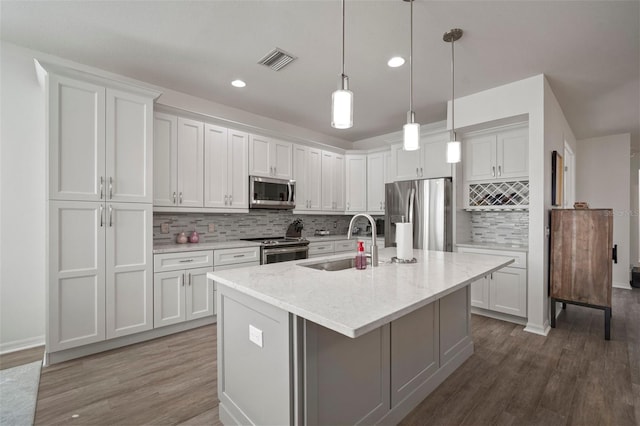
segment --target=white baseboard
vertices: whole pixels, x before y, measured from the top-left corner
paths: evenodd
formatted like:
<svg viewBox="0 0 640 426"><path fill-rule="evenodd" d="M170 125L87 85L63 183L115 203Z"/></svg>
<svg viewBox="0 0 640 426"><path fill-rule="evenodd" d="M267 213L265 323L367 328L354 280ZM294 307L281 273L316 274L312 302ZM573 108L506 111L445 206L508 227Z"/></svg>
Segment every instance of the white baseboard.
<svg viewBox="0 0 640 426"><path fill-rule="evenodd" d="M611 287L623 289L630 290L632 289L631 285L629 283L619 282L613 282Z"/></svg>
<svg viewBox="0 0 640 426"><path fill-rule="evenodd" d="M546 336L549 334L551 328L549 322L545 321L544 325L541 327L538 325L528 323L527 325L524 329L524 331L539 335Z"/></svg>
<svg viewBox="0 0 640 426"><path fill-rule="evenodd" d="M5 354L18 351L27 349L39 346L45 346L45 336L43 335L26 339L8 342L2 343L0 345L0 354Z"/></svg>

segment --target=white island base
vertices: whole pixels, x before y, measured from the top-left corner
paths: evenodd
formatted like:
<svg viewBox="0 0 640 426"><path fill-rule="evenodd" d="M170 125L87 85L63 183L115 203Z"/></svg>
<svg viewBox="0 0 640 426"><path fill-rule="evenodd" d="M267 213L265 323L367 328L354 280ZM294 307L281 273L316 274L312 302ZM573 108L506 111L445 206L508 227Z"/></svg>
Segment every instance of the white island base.
<svg viewBox="0 0 640 426"><path fill-rule="evenodd" d="M411 265L384 264L361 272L354 269L336 272L319 271L301 266L309 261L290 262L243 269L208 273L209 278L216 281L218 317L218 391L220 420L226 425L288 425L396 424L473 354L473 345L470 335L470 301L469 284L476 279L510 264L514 259L468 254L417 251L418 263ZM381 259L395 255L395 249L383 249Z"/></svg>

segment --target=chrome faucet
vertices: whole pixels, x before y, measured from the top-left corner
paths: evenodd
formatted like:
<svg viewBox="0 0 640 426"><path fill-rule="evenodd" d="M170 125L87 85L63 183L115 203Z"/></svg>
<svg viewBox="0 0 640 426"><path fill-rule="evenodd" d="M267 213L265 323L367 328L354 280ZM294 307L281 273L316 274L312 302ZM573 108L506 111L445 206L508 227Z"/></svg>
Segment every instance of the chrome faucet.
<svg viewBox="0 0 640 426"><path fill-rule="evenodd" d="M375 221L369 214L362 213L358 213L352 217L349 225L348 234L348 239L352 238L351 237L353 224L356 218L361 216L367 218L371 224L372 234L371 259L371 263L373 267L378 267L378 250L376 238L377 233Z"/></svg>

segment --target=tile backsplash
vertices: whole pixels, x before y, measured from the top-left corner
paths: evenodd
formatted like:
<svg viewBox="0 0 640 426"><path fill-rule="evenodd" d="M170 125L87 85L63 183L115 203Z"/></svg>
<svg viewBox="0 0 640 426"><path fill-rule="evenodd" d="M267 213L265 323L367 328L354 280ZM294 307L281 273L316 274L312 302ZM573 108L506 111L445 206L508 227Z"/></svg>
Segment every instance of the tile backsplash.
<svg viewBox="0 0 640 426"><path fill-rule="evenodd" d="M473 242L528 245L529 220L529 211L473 211L471 214L471 238Z"/></svg>
<svg viewBox="0 0 640 426"><path fill-rule="evenodd" d="M332 234L347 235L349 223L352 216L334 215L295 215L289 210L253 210L246 214L168 213L154 213L153 220L153 233L154 245L174 243L177 234L184 231L187 235L194 230L199 233L201 242L219 242L250 238L284 236L288 226L296 219L302 219L304 226L302 236L313 236L316 230L328 230ZM356 225L364 229L368 223L366 219L360 218L356 221ZM168 226L169 233L161 233L161 224ZM208 232L209 224L214 224L214 232Z"/></svg>

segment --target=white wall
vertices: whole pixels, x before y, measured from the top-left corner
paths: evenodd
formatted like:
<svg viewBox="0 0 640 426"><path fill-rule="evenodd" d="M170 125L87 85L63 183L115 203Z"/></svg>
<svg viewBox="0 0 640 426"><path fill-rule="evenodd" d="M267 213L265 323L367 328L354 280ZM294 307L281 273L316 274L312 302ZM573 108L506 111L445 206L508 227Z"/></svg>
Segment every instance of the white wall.
<svg viewBox="0 0 640 426"><path fill-rule="evenodd" d="M0 192L2 201L0 214L0 353L27 347L44 344L45 324L45 217L46 182L45 178L46 162L44 97L36 78L33 56L29 51L3 42L0 48L0 126Z"/></svg>
<svg viewBox="0 0 640 426"><path fill-rule="evenodd" d="M577 200L588 202L591 208L613 208L614 244L618 244L618 263L613 265L613 287L629 288L630 244L630 218L632 213L630 207L630 134L623 134L582 140L578 141L578 147L576 155L577 171Z"/></svg>
<svg viewBox="0 0 640 426"><path fill-rule="evenodd" d="M635 152L635 153L630 162L630 208L631 212L630 223L630 263L635 266L640 266L640 222L639 199L640 195L639 190L640 160L640 152Z"/></svg>

